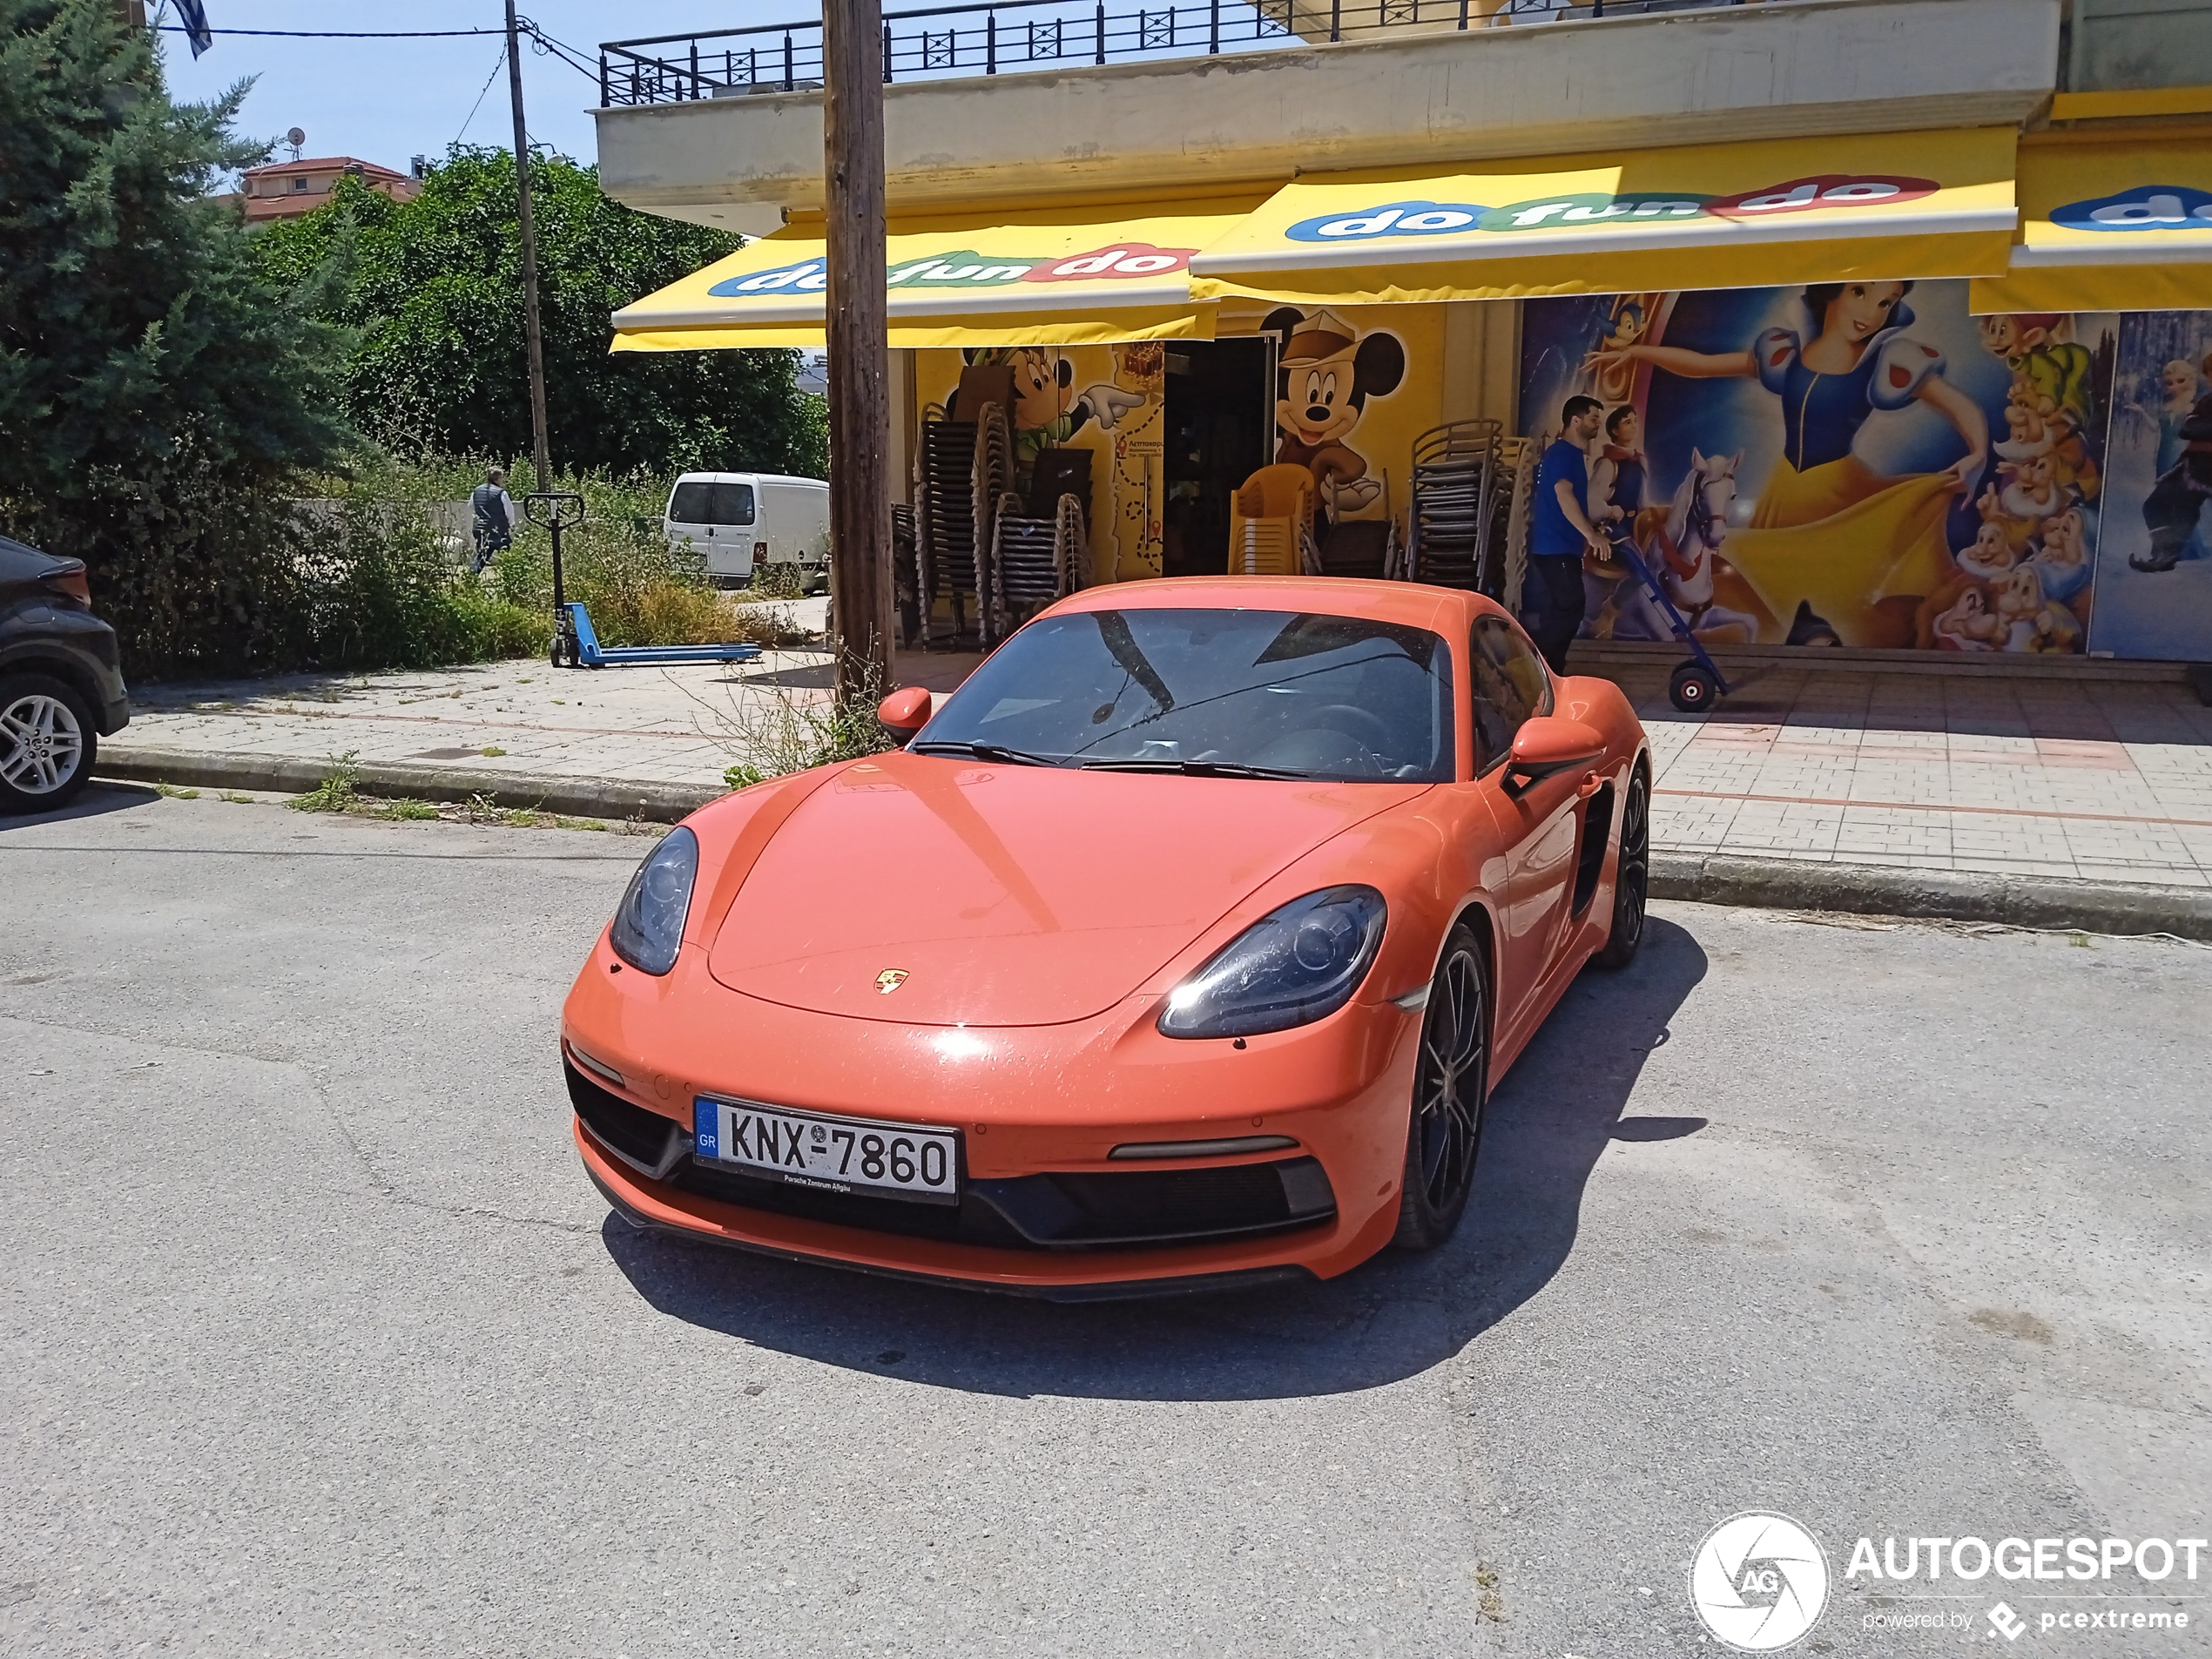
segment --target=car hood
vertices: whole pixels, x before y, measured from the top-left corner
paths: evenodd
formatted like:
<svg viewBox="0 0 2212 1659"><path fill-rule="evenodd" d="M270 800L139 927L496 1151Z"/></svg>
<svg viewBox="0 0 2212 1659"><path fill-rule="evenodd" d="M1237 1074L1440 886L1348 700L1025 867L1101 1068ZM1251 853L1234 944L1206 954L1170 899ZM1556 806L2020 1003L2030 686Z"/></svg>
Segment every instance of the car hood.
<svg viewBox="0 0 2212 1659"><path fill-rule="evenodd" d="M808 1010L908 1024L1047 1025L1092 1016L1128 995L1262 881L1350 826L1420 792L1424 786L1308 784L976 764L896 752L850 766L809 795L778 829L746 876L711 946L710 972L730 989Z"/></svg>

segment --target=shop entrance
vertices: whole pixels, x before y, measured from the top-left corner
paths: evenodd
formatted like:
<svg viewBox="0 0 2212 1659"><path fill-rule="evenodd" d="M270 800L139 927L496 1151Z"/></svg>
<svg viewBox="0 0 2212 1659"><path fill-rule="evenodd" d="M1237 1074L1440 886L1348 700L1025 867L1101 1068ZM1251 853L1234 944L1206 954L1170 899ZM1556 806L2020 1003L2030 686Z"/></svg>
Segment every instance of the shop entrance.
<svg viewBox="0 0 2212 1659"><path fill-rule="evenodd" d="M1165 350L1165 431L1163 569L1167 577L1225 574L1233 492L1271 458L1273 415L1271 339L1170 341Z"/></svg>

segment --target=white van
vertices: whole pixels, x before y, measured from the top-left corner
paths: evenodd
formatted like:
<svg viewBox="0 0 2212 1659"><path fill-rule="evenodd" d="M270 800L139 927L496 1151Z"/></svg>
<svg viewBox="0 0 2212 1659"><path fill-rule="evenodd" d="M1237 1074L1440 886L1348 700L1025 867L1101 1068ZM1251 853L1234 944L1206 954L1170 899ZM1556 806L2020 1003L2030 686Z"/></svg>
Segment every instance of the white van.
<svg viewBox="0 0 2212 1659"><path fill-rule="evenodd" d="M664 512L664 531L671 548L688 546L705 558L709 576L718 587L736 587L748 582L759 564L798 565L803 588L826 583L829 551L828 485L819 480L763 474L696 472L682 475L673 485Z"/></svg>

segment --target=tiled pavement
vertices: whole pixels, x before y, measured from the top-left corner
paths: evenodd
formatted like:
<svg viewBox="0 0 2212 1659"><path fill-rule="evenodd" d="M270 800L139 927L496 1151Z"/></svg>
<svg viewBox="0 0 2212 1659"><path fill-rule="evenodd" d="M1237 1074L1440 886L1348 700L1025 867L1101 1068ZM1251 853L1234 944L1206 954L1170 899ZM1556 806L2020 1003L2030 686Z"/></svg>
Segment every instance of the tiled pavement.
<svg viewBox="0 0 2212 1659"><path fill-rule="evenodd" d="M1650 733L1655 763L1654 846L1679 853L1723 853L1817 861L2212 887L2212 713L2185 684L2110 678L2028 678L1779 668L1745 671L1737 690L1703 718L1679 716L1666 699L1663 669L1607 668L1629 693Z"/></svg>
<svg viewBox="0 0 2212 1659"><path fill-rule="evenodd" d="M1677 715L1665 698L1665 666L1577 662L1628 689L1650 732L1656 766L1654 845L1663 851L2212 887L2212 715L2187 685L2111 678L2035 678L1784 666L1743 671L1737 689L1702 719ZM740 753L744 711L779 697L819 698L828 683L828 660L818 652L775 652L755 665L558 671L536 660L421 673L144 688L119 746L319 759L352 749L370 763L401 760L640 781L712 784ZM901 681L949 691L976 658L901 654Z"/></svg>

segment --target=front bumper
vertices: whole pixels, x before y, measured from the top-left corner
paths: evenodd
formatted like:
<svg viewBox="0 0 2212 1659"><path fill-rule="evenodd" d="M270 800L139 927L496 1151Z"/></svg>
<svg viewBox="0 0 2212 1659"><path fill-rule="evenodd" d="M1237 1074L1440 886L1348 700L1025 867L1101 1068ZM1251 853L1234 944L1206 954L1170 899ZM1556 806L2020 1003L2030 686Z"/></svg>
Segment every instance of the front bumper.
<svg viewBox="0 0 2212 1659"><path fill-rule="evenodd" d="M604 939L572 991L563 1018L563 1045L619 1072L620 1087L568 1064L579 1152L600 1191L631 1222L771 1254L1011 1292L1082 1299L1183 1291L1284 1277L1333 1277L1374 1253L1394 1231L1420 1019L1388 1004L1353 1004L1312 1027L1231 1043L1172 1042L1151 1028L1156 998L1133 998L1096 1019L1056 1027L948 1029L813 1015L730 992L688 950L666 980L610 969ZM700 1093L758 1100L799 1109L953 1127L961 1134L963 1202L957 1209L779 1185L691 1156L689 1116ZM1291 1143L1241 1156L1130 1162L1109 1155L1124 1143L1221 1140L1261 1135Z"/></svg>

